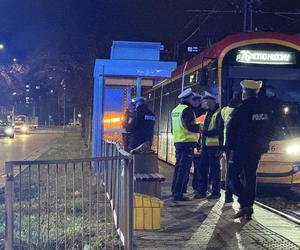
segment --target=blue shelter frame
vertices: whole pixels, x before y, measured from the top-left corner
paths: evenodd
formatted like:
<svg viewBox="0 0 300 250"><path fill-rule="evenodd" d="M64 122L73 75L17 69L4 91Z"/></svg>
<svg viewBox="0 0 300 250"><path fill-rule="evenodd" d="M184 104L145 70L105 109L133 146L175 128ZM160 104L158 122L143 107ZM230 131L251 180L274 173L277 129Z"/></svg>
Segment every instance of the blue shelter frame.
<svg viewBox="0 0 300 250"><path fill-rule="evenodd" d="M93 110L92 141L92 153L93 157L97 157L101 156L101 144L103 137L103 125L102 123L104 111L105 86L122 86L124 87L136 86L136 96L141 96L142 92L142 87L146 86L150 87L154 85L156 81L171 77L172 70L176 68L176 62L166 62L160 61L160 53L161 43L139 42L113 41L110 59L97 59L95 63L94 74L94 87Z"/></svg>

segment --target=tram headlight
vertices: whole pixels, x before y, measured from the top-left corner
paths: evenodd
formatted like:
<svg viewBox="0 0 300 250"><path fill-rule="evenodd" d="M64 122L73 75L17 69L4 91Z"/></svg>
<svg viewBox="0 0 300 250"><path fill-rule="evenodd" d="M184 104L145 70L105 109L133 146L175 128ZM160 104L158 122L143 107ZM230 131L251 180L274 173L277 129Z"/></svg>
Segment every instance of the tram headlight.
<svg viewBox="0 0 300 250"><path fill-rule="evenodd" d="M300 152L300 145L298 144L291 144L293 145L289 145L286 149L286 152L289 154L299 154Z"/></svg>

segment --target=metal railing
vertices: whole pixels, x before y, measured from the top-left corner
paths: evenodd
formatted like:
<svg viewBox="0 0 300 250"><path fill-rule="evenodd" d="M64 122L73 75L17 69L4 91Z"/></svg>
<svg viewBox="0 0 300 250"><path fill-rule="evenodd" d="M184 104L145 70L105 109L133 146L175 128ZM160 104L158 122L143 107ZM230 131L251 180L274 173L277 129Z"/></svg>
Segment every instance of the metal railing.
<svg viewBox="0 0 300 250"><path fill-rule="evenodd" d="M109 142L103 142L103 156L98 158L71 160L34 161L19 161L7 162L5 168L6 173L5 196L5 249L86 249L119 248L132 249L133 231L133 163L129 154L119 148L116 144Z"/></svg>

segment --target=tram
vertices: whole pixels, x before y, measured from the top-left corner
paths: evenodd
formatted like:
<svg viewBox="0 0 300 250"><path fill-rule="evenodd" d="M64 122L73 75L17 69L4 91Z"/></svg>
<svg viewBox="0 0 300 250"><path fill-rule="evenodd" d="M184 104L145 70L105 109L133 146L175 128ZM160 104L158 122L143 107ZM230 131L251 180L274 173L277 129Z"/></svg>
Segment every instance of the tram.
<svg viewBox="0 0 300 250"><path fill-rule="evenodd" d="M270 32L256 32L252 33L242 33L229 36L205 50L174 70L170 79L165 80L158 83L144 93L149 105L153 110L157 118L153 145L160 159L175 165L175 151L171 131L171 111L179 102L177 97L181 91L182 86L186 88L190 87L196 92L202 94L207 90L218 90L218 100L221 106L226 106L235 91L240 91L240 81L244 79L260 80L264 83L259 95L277 100L280 117L284 122L276 128L276 132L267 153L263 155L259 163L257 178L258 184L265 185L285 186L290 187L294 185L300 186L300 37ZM221 158L222 178L225 174L225 160Z"/></svg>

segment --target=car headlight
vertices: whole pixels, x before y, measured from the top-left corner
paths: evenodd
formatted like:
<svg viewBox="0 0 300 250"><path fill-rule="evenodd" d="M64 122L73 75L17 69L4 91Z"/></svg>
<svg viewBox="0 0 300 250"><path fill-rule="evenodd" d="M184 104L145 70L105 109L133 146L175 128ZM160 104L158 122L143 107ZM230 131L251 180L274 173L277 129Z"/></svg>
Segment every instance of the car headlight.
<svg viewBox="0 0 300 250"><path fill-rule="evenodd" d="M300 145L298 144L292 144L294 145L290 145L286 148L286 152L289 154L299 154L300 152Z"/></svg>
<svg viewBox="0 0 300 250"><path fill-rule="evenodd" d="M22 132L27 132L28 131L28 127L24 126L22 126L21 129Z"/></svg>
<svg viewBox="0 0 300 250"><path fill-rule="evenodd" d="M12 127L7 127L5 130L5 134L10 135L11 135L15 132L14 131Z"/></svg>

